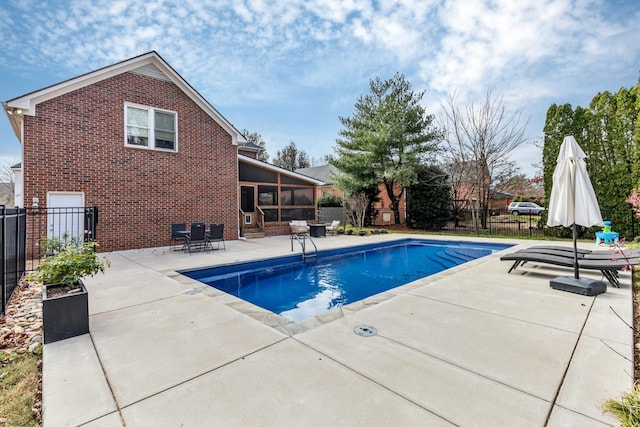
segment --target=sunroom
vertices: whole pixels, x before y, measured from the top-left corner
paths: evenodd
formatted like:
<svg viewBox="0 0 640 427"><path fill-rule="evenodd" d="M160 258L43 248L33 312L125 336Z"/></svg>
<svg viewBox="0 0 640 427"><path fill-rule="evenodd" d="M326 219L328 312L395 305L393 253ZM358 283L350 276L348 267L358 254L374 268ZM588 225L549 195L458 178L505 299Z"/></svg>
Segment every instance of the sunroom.
<svg viewBox="0 0 640 427"><path fill-rule="evenodd" d="M289 233L289 222L293 220L305 220L313 223L317 220L316 197L316 187L323 182L243 155L239 155L240 237L284 235Z"/></svg>

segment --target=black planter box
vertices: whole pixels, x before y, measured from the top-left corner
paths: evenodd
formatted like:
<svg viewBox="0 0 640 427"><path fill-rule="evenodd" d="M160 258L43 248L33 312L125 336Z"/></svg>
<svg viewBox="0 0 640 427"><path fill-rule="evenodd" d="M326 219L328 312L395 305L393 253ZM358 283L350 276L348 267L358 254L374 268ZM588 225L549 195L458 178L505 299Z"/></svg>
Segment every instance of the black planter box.
<svg viewBox="0 0 640 427"><path fill-rule="evenodd" d="M43 308L42 306L43 319L44 344L47 344L84 334L89 332L88 297L87 290L81 281L81 291L76 293L49 299L47 296L47 289L64 286L60 284L46 284L43 293Z"/></svg>

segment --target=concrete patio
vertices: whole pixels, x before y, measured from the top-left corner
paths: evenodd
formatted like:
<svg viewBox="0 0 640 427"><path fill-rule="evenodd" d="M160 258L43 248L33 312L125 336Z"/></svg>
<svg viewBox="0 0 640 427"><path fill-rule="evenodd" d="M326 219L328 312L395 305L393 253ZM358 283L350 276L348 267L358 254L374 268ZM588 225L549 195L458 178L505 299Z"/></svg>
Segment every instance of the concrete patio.
<svg viewBox="0 0 640 427"><path fill-rule="evenodd" d="M510 263L499 261L500 252L298 323L294 323L179 274L176 270L291 254L288 236L253 240L226 242L227 251L187 254L162 248L108 253L111 265L106 274L85 280L90 294L90 334L44 346L43 383L44 426L57 426L397 426L601 426L618 424L615 418L603 412L602 403L631 389L633 381L633 336L619 316L632 323L630 273L621 273L621 285L593 298L550 289L549 278L573 274L570 269L527 265L507 275ZM319 250L407 237L403 235L341 236L315 239ZM352 331L357 325L375 326L379 334L361 338ZM489 239L493 243L511 243L523 247L543 242ZM486 241L482 238L415 236L443 240ZM583 274L600 280L599 274Z"/></svg>

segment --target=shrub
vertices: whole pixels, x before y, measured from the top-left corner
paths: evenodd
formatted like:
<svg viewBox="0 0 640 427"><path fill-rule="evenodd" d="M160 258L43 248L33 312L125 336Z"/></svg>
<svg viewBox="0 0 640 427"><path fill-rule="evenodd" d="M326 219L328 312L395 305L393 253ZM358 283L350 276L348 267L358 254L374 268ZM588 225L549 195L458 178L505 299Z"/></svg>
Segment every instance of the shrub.
<svg viewBox="0 0 640 427"><path fill-rule="evenodd" d="M34 272L29 278L36 280L44 284L48 284L61 283L73 287L77 286L83 277L93 276L99 272L104 272L109 265L109 261L105 259L100 259L95 251L98 246L98 242L84 242L79 239L63 240L57 238L45 239L44 245L46 256L38 266Z"/></svg>
<svg viewBox="0 0 640 427"><path fill-rule="evenodd" d="M319 199L317 203L318 207L341 207L343 206L343 202L341 198L333 194L328 194L324 196L323 196Z"/></svg>
<svg viewBox="0 0 640 427"><path fill-rule="evenodd" d="M622 427L636 427L640 425L640 388L638 384L635 384L632 390L628 393L623 393L620 400L610 399L603 404L605 411L610 412L618 418Z"/></svg>

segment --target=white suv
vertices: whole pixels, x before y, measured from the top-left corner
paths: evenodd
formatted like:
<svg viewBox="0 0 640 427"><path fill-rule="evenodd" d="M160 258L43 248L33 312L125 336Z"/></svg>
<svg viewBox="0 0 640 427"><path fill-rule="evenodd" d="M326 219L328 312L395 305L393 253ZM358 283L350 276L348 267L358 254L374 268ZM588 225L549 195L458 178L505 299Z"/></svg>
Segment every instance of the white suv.
<svg viewBox="0 0 640 427"><path fill-rule="evenodd" d="M532 202L513 202L509 205L508 210L509 214L515 215L524 214L528 214L539 215L546 209Z"/></svg>

